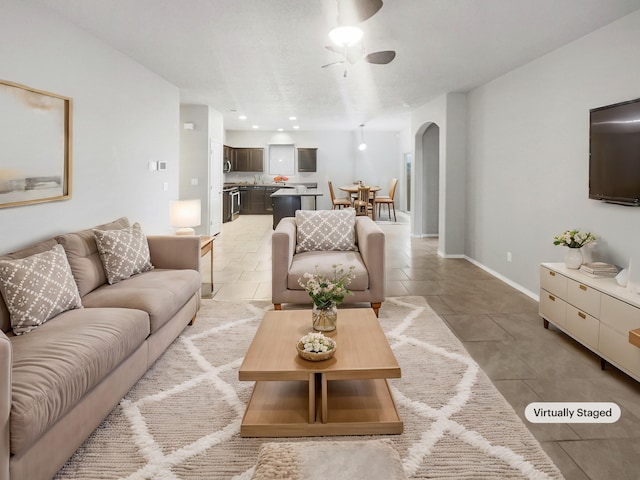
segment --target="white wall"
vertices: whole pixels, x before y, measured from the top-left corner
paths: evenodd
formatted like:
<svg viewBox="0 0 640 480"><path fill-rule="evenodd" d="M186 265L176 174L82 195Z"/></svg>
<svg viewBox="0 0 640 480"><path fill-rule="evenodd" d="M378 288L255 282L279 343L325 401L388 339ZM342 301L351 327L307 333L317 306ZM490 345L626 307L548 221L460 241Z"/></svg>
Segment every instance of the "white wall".
<svg viewBox="0 0 640 480"><path fill-rule="evenodd" d="M429 235L429 214L430 208L429 199L421 181L430 173L425 171L425 166L423 147L423 134L433 123L439 127L439 161L438 216L439 254L446 257L456 257L463 256L465 251L466 153L467 120L466 103L466 95L459 93L448 93L433 100L412 113L412 134L414 138L414 155L412 181L412 207L411 211L412 233L418 236Z"/></svg>
<svg viewBox="0 0 640 480"><path fill-rule="evenodd" d="M640 11L628 16L491 82L471 92L468 97L468 190L466 236L466 255L537 295L538 288L538 264L544 261L563 261L564 248L552 246L552 237L570 228L593 231L599 241L592 258L626 266L640 235L640 209L601 203L588 199L588 155L589 109L600 106L640 97L640 54ZM513 263L506 262L506 251L512 252Z"/></svg>
<svg viewBox="0 0 640 480"><path fill-rule="evenodd" d="M0 9L0 78L35 88L73 98L72 195L71 200L0 209L0 253L4 253L63 232L90 227L122 216L140 222L146 233L169 233L169 203L178 193L178 131L179 93L178 89L133 61L43 8L31 6L18 0L4 0ZM149 172L149 161L166 161L169 169L164 172ZM162 190L166 181L169 190Z"/></svg>
<svg viewBox="0 0 640 480"><path fill-rule="evenodd" d="M234 147L250 147L265 148L265 171L262 177L263 182L271 181L274 175L268 175L268 144L294 144L296 148L318 148L317 157L317 173L305 173L297 172L297 159L295 166L296 174L288 176L290 182L316 182L324 195L318 198L318 209L330 209L331 205L327 181L332 181L337 196L347 195L337 190L339 186L352 183L357 180L362 180L369 184L381 186L381 191L386 195L393 177L399 177L401 170L401 149L398 132L368 132L365 127L364 137L368 148L363 152L359 151L360 131L347 132L329 131L305 132L283 132L227 131L225 144ZM225 181L253 181L255 174L238 172L225 174Z"/></svg>
<svg viewBox="0 0 640 480"><path fill-rule="evenodd" d="M222 165L212 165L211 140L221 144L224 136L222 114L206 105L200 105L182 104L180 108L180 161L179 196L180 200L201 199L201 225L193 228L197 234L216 234L211 229L212 219L221 222L222 202L221 195L214 194L212 187L216 192L222 190L220 185L212 186L212 168L216 169L222 177ZM192 129L184 129L185 123L194 125ZM209 196L211 191L211 203Z"/></svg>

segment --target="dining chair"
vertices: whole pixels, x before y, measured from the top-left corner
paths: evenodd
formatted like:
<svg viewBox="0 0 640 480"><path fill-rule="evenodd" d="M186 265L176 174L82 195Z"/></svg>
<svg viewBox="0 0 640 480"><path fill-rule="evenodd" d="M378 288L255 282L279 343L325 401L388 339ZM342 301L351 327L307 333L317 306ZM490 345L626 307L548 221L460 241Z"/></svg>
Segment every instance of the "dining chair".
<svg viewBox="0 0 640 480"><path fill-rule="evenodd" d="M370 196L371 194L369 186L358 186L358 195L353 205L356 211L356 215L359 216L369 215L373 218L373 205L370 200Z"/></svg>
<svg viewBox="0 0 640 480"><path fill-rule="evenodd" d="M353 202L348 198L336 198L331 181L328 181L329 189L332 205L332 209L336 209L337 206L339 210L343 207L351 207Z"/></svg>
<svg viewBox="0 0 640 480"><path fill-rule="evenodd" d="M398 180L397 178L393 178L391 184L388 196L376 196L374 202L377 207L377 215L379 219L382 205L386 205L388 210L389 220L391 220L391 208L393 208L394 218L394 222L397 222L395 207L395 203L394 198Z"/></svg>

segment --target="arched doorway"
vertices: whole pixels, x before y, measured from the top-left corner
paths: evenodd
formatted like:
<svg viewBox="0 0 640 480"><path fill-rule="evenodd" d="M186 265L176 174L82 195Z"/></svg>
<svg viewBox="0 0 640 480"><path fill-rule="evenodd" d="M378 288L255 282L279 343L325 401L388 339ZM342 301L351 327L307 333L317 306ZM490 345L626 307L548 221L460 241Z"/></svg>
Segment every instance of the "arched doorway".
<svg viewBox="0 0 640 480"><path fill-rule="evenodd" d="M413 230L414 235L423 237L428 236L439 236L440 231L440 127L435 123L425 123L416 133L415 146L413 204L416 207L412 210Z"/></svg>

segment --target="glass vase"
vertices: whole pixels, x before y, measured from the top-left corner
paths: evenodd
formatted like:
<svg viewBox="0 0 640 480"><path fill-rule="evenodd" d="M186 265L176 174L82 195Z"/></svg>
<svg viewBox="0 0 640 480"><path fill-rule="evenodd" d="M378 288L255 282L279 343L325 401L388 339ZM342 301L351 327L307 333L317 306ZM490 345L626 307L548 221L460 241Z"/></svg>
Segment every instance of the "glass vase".
<svg viewBox="0 0 640 480"><path fill-rule="evenodd" d="M317 331L326 332L335 330L337 322L337 304L332 303L325 307L318 307L314 302L312 309L312 319L313 329Z"/></svg>

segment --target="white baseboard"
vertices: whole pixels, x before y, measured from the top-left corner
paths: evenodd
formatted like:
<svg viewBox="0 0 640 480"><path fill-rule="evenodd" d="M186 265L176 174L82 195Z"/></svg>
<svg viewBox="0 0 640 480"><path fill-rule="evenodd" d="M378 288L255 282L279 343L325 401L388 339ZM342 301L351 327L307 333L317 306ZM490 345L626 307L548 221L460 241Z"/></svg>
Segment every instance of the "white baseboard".
<svg viewBox="0 0 640 480"><path fill-rule="evenodd" d="M539 302L539 294L533 292L514 282L506 277L475 260L465 255L462 257L488 273L495 277L524 294L536 301Z"/></svg>

